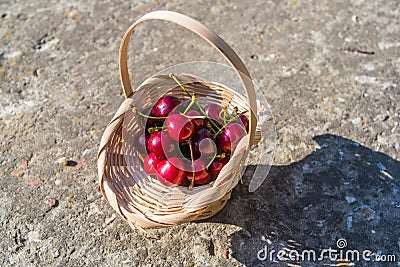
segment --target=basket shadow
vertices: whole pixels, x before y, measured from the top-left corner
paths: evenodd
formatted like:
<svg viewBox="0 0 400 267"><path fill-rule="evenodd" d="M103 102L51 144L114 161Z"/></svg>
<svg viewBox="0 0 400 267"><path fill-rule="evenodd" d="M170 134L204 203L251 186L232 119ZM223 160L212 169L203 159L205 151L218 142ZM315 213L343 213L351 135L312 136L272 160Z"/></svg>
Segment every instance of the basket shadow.
<svg viewBox="0 0 400 267"><path fill-rule="evenodd" d="M292 261L280 261L277 257L277 251L283 248L300 252L307 249L316 251L317 259L322 249L338 249L336 241L342 237L348 242L346 249L369 250L384 254L396 254L396 258L400 259L398 248L399 237L397 224L400 220L400 162L382 153L374 151L348 139L338 136L328 134L314 137L320 148L301 160L287 166L273 166L266 180L255 193L248 193L248 182L256 166L249 166L244 176L245 183L235 188L231 199L223 210L212 218L205 221L238 225L242 229L231 236L230 256L247 266L277 265L285 266L289 263L299 263L303 266L321 266L322 262L307 263L300 259ZM271 255L272 250L276 251Z"/></svg>

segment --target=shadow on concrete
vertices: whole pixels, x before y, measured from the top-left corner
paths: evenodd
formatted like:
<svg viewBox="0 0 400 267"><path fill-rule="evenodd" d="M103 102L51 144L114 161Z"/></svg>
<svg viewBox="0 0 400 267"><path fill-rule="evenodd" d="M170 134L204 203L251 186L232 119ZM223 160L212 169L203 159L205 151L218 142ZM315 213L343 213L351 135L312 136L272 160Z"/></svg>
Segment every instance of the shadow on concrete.
<svg viewBox="0 0 400 267"><path fill-rule="evenodd" d="M337 265L339 261L327 259L328 252L324 260L317 260L323 249L336 249L337 253L331 251L331 255L345 253L349 250L358 250L360 254L360 265L369 264L362 256L362 251L368 250L381 255L395 255L396 262L400 261L399 246L400 242L398 221L400 221L400 162L382 153L374 151L348 139L338 136L328 134L314 137L320 148L300 161L287 166L273 166L264 184L254 193L247 192L248 182L236 187L228 204L220 213L206 221L237 225L242 229L231 236L231 256L247 266L286 266L290 263L305 266L321 266L325 264ZM295 250L301 254L305 250L313 250L317 253L315 261L304 253L305 259L280 261L276 252L282 249ZM244 181L249 181L256 166L249 166L244 176ZM346 246L336 244L340 238L347 242ZM369 258L373 261L376 256L372 254ZM262 250L259 255L262 260L258 259L257 254ZM352 259L348 253L348 260ZM276 251L270 256L272 250Z"/></svg>

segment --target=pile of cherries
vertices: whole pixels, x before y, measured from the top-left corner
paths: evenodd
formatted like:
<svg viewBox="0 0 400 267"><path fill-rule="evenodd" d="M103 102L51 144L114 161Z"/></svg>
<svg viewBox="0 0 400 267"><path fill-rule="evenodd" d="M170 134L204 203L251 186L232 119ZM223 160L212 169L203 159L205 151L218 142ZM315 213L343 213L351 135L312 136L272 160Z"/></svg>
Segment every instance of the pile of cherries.
<svg viewBox="0 0 400 267"><path fill-rule="evenodd" d="M165 95L159 99L153 107L140 112L145 129L145 133L138 138L139 151L148 154L144 159L144 169L147 174L156 176L161 183L166 186L188 186L203 185L216 179L221 170L229 161L230 157L240 140L247 134L249 125L248 117L243 112L239 113L236 107L230 113L226 107L212 103L208 104L203 108L194 93L188 92L174 75L175 80L187 94L191 96L192 101L181 102L177 97L170 95Z"/></svg>

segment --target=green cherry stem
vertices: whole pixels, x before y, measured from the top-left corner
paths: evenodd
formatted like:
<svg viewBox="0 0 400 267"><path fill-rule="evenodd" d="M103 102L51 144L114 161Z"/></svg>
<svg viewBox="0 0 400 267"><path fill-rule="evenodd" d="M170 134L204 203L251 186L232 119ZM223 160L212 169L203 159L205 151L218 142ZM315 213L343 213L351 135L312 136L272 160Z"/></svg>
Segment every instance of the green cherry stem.
<svg viewBox="0 0 400 267"><path fill-rule="evenodd" d="M186 109L185 110L183 114L184 115L188 114L187 113L190 109L195 103L196 101L196 96L194 92L191 97L192 98L190 103Z"/></svg>
<svg viewBox="0 0 400 267"><path fill-rule="evenodd" d="M220 129L216 123L210 118L209 118L207 114L201 105L196 101L196 104L200 110L203 115L206 116L206 117L210 123L211 123L214 128L212 128L213 132L215 132L215 128L219 131Z"/></svg>
<svg viewBox="0 0 400 267"><path fill-rule="evenodd" d="M195 103L203 115L205 116L215 129L213 129L214 134L216 128L218 132L220 129L216 124L211 118L209 118L204 109L196 99L195 102ZM193 96L183 85L173 73L171 73L170 72L169 77L173 79L187 95L192 98Z"/></svg>
<svg viewBox="0 0 400 267"><path fill-rule="evenodd" d="M138 113L141 117L142 116L146 118L155 119L165 119L168 117L156 117L147 115L142 113L143 112L138 111Z"/></svg>
<svg viewBox="0 0 400 267"><path fill-rule="evenodd" d="M190 97L192 97L192 95L190 93L183 85L173 73L170 73L169 76L171 78L175 81L186 94Z"/></svg>
<svg viewBox="0 0 400 267"><path fill-rule="evenodd" d="M217 133L214 134L213 138L215 138L224 130L227 125L229 125L229 123L233 121L241 115L247 112L247 110L240 113L237 113L234 117L227 121L225 125L222 127L220 129Z"/></svg>
<svg viewBox="0 0 400 267"><path fill-rule="evenodd" d="M159 131L164 129L164 127L162 126L160 127L154 127L148 128L148 132L151 134Z"/></svg>

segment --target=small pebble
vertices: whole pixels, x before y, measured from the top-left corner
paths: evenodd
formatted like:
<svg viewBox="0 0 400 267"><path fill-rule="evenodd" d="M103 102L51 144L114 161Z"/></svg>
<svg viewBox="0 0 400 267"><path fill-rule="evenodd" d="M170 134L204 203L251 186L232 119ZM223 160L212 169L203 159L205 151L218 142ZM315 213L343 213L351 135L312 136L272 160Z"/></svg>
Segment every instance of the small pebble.
<svg viewBox="0 0 400 267"><path fill-rule="evenodd" d="M349 196L347 196L345 197L347 202L350 204L355 202L356 200L356 198Z"/></svg>
<svg viewBox="0 0 400 267"><path fill-rule="evenodd" d="M225 248L223 251L223 257L226 259L228 259L229 255L228 256L228 252Z"/></svg>
<svg viewBox="0 0 400 267"><path fill-rule="evenodd" d="M50 200L49 203L50 207L57 207L59 203L57 199L54 198Z"/></svg>
<svg viewBox="0 0 400 267"><path fill-rule="evenodd" d="M321 227L325 224L326 220L317 220L316 223L317 221L317 226L320 227Z"/></svg>
<svg viewBox="0 0 400 267"><path fill-rule="evenodd" d="M85 149L82 153L82 157L83 157L87 156L90 152L90 150L89 149Z"/></svg>
<svg viewBox="0 0 400 267"><path fill-rule="evenodd" d="M375 117L373 120L374 121L387 121L385 120L389 119L389 115L384 114L380 114L376 116Z"/></svg>
<svg viewBox="0 0 400 267"><path fill-rule="evenodd" d="M360 75L362 76L357 76L355 77L355 81L359 83L360 84L376 84L377 82L377 78L375 77L368 76L364 75Z"/></svg>
<svg viewBox="0 0 400 267"><path fill-rule="evenodd" d="M59 250L55 250L52 254L53 254L53 258L58 258L60 255Z"/></svg>
<svg viewBox="0 0 400 267"><path fill-rule="evenodd" d="M60 164L64 166L66 166L68 162L67 158L65 157L63 157L58 159L54 162Z"/></svg>
<svg viewBox="0 0 400 267"><path fill-rule="evenodd" d="M378 162L377 165L378 168L383 171L387 171L387 168L380 162Z"/></svg>
<svg viewBox="0 0 400 267"><path fill-rule="evenodd" d="M308 164L304 164L302 167L303 171L305 172L309 172L310 170L310 166Z"/></svg>
<svg viewBox="0 0 400 267"><path fill-rule="evenodd" d="M88 216L94 215L98 213L99 213L100 209L98 207L95 203L92 203L89 205Z"/></svg>
<svg viewBox="0 0 400 267"><path fill-rule="evenodd" d="M354 125L359 125L361 121L361 119L362 118L358 117L354 119L353 118L352 123Z"/></svg>
<svg viewBox="0 0 400 267"><path fill-rule="evenodd" d="M352 216L350 215L346 217L348 218L346 220L347 224L347 228L349 231L352 227Z"/></svg>
<svg viewBox="0 0 400 267"><path fill-rule="evenodd" d="M104 227L111 223L115 220L117 216L114 214L112 214L112 216L108 218L105 219L105 222L103 226Z"/></svg>
<svg viewBox="0 0 400 267"><path fill-rule="evenodd" d="M42 241L39 238L39 233L36 231L31 231L29 232L28 233L28 238L29 242L33 242L38 243Z"/></svg>

